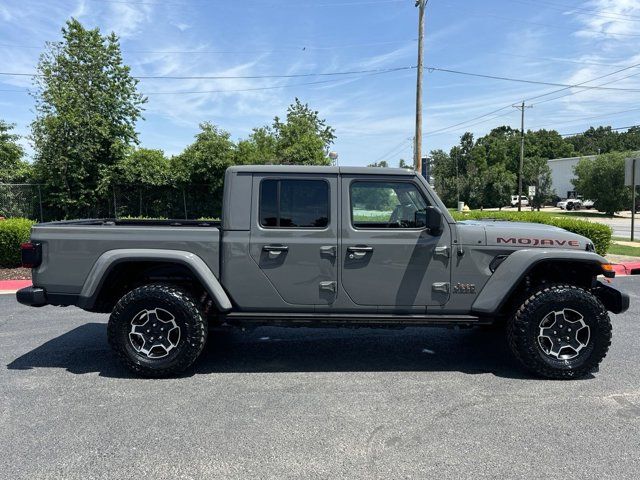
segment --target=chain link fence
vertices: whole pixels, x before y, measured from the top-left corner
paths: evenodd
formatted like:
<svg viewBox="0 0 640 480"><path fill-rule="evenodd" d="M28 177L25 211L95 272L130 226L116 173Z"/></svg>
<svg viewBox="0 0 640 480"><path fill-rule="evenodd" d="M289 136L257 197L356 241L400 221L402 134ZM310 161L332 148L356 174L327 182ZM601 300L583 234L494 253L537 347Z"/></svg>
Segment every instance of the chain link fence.
<svg viewBox="0 0 640 480"><path fill-rule="evenodd" d="M87 218L103 217L114 218L136 217L170 219L205 219L219 218L221 213L221 198L209 184L195 184L184 186L163 186L151 187L147 185L127 185L116 185L83 216ZM0 217L10 218L15 217L24 217L42 222L47 221L61 220L60 209L48 204L43 194L44 186L37 184L12 184L0 183Z"/></svg>

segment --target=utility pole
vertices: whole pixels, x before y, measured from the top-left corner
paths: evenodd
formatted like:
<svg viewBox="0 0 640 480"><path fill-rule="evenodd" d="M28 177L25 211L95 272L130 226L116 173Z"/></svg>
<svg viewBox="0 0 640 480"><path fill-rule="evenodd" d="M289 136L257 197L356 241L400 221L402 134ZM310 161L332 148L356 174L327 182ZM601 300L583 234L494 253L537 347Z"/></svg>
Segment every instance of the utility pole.
<svg viewBox="0 0 640 480"><path fill-rule="evenodd" d="M416 0L415 5L419 10L418 37L418 55L417 70L416 111L415 140L414 163L414 169L418 172L422 172L422 90L423 68L423 51L424 29L424 18L425 8L428 0Z"/></svg>
<svg viewBox="0 0 640 480"><path fill-rule="evenodd" d="M521 134L520 151L520 155L518 175L518 211L521 212L521 202L523 183L523 175L524 153L524 138L525 134L524 127L524 114L525 108L532 108L532 106L525 106L524 99L520 105L514 105L512 106L521 110Z"/></svg>

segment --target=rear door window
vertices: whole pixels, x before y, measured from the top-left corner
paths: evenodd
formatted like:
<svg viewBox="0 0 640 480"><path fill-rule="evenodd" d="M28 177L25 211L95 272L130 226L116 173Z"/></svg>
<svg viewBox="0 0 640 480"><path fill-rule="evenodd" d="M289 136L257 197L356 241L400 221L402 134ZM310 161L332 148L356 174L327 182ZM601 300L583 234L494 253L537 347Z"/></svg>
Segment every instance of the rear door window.
<svg viewBox="0 0 640 480"><path fill-rule="evenodd" d="M329 184L323 180L266 179L261 182L260 201L260 225L266 228L326 228L329 223Z"/></svg>

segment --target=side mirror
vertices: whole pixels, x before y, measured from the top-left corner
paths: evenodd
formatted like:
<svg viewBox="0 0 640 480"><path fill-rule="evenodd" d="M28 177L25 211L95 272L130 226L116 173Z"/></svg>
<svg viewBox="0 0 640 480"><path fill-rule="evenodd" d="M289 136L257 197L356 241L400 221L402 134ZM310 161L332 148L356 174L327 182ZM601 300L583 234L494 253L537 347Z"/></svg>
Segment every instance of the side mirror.
<svg viewBox="0 0 640 480"><path fill-rule="evenodd" d="M441 234L443 229L443 224L442 211L437 207L429 206L424 209L415 212L415 223L416 227L426 227L431 235L437 236Z"/></svg>

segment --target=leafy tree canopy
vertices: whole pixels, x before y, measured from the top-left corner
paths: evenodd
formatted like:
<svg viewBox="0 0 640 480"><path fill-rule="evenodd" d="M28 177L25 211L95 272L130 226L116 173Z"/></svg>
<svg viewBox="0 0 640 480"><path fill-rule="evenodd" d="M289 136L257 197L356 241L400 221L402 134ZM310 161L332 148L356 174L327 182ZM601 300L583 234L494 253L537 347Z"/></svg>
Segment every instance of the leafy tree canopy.
<svg viewBox="0 0 640 480"><path fill-rule="evenodd" d="M78 20L70 19L62 30L62 41L48 43L46 51L41 55L37 69L39 76L35 79L36 118L32 125L32 133L35 150L35 168L40 181L44 183L47 197L52 206L60 208L65 217L90 215L98 201L100 193L98 187L110 173L112 167L125 157L130 145L137 142L136 121L140 118L145 98L137 92L137 80L131 76L129 67L123 64L118 37L113 33L103 36L98 29L86 29Z"/></svg>
<svg viewBox="0 0 640 480"><path fill-rule="evenodd" d="M631 188L624 185L624 163L629 154L618 152L607 153L593 158L582 158L574 169L576 177L573 181L577 191L585 198L592 199L597 209L611 215L619 211L629 209L631 202Z"/></svg>
<svg viewBox="0 0 640 480"><path fill-rule="evenodd" d="M12 183L25 182L31 178L31 167L27 162L23 160L24 151L18 142L19 135L11 133L15 125L7 123L0 119L0 183Z"/></svg>

